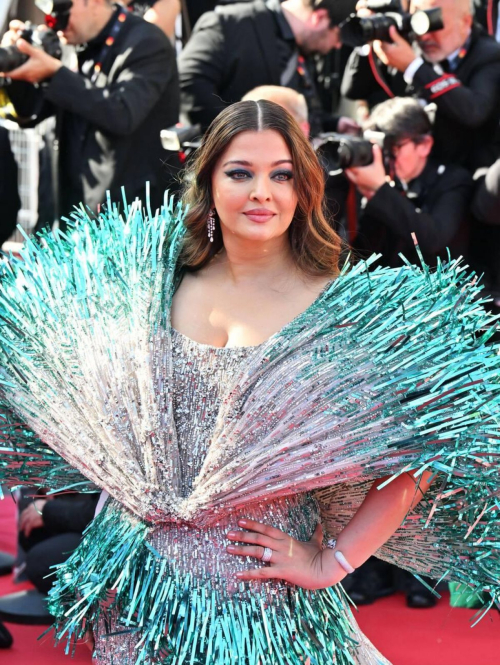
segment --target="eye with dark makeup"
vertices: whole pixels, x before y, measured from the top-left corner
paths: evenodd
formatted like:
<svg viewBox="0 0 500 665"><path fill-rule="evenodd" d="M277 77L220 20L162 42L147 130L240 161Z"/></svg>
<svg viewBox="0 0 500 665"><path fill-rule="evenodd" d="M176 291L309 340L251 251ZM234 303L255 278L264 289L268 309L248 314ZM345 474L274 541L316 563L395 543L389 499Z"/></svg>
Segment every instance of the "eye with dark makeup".
<svg viewBox="0 0 500 665"><path fill-rule="evenodd" d="M234 180L239 181L245 180L252 177L252 174L248 171L241 169L232 169L234 170L224 171L225 175ZM271 174L271 178L279 182L285 182L291 180L293 177L293 173L289 170L279 170Z"/></svg>
<svg viewBox="0 0 500 665"><path fill-rule="evenodd" d="M276 180L280 182L285 182L290 180L293 179L293 173L289 170L279 170L281 171L274 172L271 177Z"/></svg>
<svg viewBox="0 0 500 665"><path fill-rule="evenodd" d="M232 169L234 170L225 171L225 175L234 180L244 180L251 177L251 173L245 170L241 169Z"/></svg>

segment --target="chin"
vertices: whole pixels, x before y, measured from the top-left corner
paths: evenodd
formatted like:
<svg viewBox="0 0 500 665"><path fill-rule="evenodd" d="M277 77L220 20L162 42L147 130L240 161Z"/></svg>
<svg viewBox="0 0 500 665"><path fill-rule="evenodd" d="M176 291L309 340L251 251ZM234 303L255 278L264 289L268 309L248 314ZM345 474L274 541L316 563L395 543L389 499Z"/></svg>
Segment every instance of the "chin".
<svg viewBox="0 0 500 665"><path fill-rule="evenodd" d="M235 233L242 239L251 242L255 242L260 243L269 241L275 238L281 234L276 231L265 225L255 225L255 227L247 228L239 230L240 231Z"/></svg>
<svg viewBox="0 0 500 665"><path fill-rule="evenodd" d="M241 238L249 241L250 242L266 242L274 238L276 234L269 233L262 229L256 229L249 232L244 233L240 235Z"/></svg>
<svg viewBox="0 0 500 665"><path fill-rule="evenodd" d="M433 49L426 50L422 49L426 60L431 63L433 64L437 64L438 63L446 57L440 52L433 48Z"/></svg>

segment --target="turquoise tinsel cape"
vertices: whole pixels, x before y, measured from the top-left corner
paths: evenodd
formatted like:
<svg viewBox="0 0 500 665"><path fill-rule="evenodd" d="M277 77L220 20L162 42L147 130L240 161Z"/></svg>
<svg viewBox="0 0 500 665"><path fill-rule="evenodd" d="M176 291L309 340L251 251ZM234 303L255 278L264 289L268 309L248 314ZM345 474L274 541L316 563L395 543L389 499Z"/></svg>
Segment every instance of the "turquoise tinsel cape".
<svg viewBox="0 0 500 665"><path fill-rule="evenodd" d="M260 500L313 491L321 504L328 532L337 533L358 507L374 478L431 470L435 476L430 492L378 554L415 572L465 582L475 591L489 590L490 605L500 602L499 348L488 342L495 325L480 303L478 286L459 261L439 266L436 271L409 265L397 270L370 268L370 262L347 267L311 307L257 349L235 381L222 407L206 460L189 497L180 497L175 433L169 396L169 307L178 279L177 260L184 232L181 209L169 201L156 216L144 215L137 205L125 208L122 216L111 203L97 225L81 210L66 234L57 232L26 241L20 262L13 259L5 266L0 297L0 336L2 407L0 479L11 486L27 484L58 490L105 488L133 520L108 508L91 525L81 546L59 572L59 583L51 597L59 636L82 637L87 622L96 620L109 588L117 590L113 605L126 624L144 633L140 661L145 663L160 649L182 649L192 642L186 621L201 601L187 594L184 582L174 580L147 542L148 526L164 522L209 525L221 510L231 511ZM155 584L159 565L166 577Z"/></svg>

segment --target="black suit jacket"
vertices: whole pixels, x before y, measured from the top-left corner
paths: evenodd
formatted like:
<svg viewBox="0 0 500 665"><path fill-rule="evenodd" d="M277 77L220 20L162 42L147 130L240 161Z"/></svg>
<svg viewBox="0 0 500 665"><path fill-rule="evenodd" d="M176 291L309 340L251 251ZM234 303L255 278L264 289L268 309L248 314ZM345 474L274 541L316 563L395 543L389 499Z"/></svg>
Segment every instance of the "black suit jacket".
<svg viewBox="0 0 500 665"><path fill-rule="evenodd" d="M498 159L488 170L484 178L481 178L477 186L474 198L472 211L476 218L485 223L496 226L500 226L500 159Z"/></svg>
<svg viewBox="0 0 500 665"><path fill-rule="evenodd" d="M354 49L348 59L343 75L341 85L341 94L349 99L366 101L370 109L376 105L390 98L386 91L378 82L373 73L367 56L361 55L358 49ZM407 96L407 86L401 73L393 68L388 68L373 54L378 71L394 96Z"/></svg>
<svg viewBox="0 0 500 665"><path fill-rule="evenodd" d="M430 63L424 63L416 72L411 86L403 89L404 82L401 73L392 70L386 73L386 81L395 95L414 96L436 104L437 110L433 132L435 142L433 155L439 162L459 164L473 171L492 164L498 152L494 141L500 116L500 45L491 37L485 34L480 26L473 25L470 43L466 54L452 73L440 74ZM378 87L373 75L367 74L368 62L358 63L357 69L352 68L361 57L357 54L352 56L342 87L343 93L350 98L368 99Z"/></svg>
<svg viewBox="0 0 500 665"><path fill-rule="evenodd" d="M181 111L184 119L192 124L200 123L205 129L219 112L229 104L239 101L247 92L260 85L280 85L280 71L277 45L278 31L275 19L262 0L250 3L225 6L204 14L198 21L191 37L179 58L179 69L181 93Z"/></svg>
<svg viewBox="0 0 500 665"><path fill-rule="evenodd" d="M163 191L169 182L165 169L166 152L161 147L160 130L177 123L179 106L178 78L174 50L167 38L160 29L138 17L129 14L95 83L90 80L104 41L110 31L112 22L79 54L79 72L62 67L48 83L40 89L14 84L9 92L22 124L29 126L52 114L57 116L57 135L59 146L59 214L68 214L81 200L94 211L105 201L107 189L115 201L121 201L121 187L124 185L129 202L137 196L144 198L145 182L150 180L152 188L152 203L154 207L160 204Z"/></svg>
<svg viewBox="0 0 500 665"><path fill-rule="evenodd" d="M469 206L473 191L473 183L470 173L465 169L452 165L444 167L430 160L420 176L411 181L406 195L388 184L383 185L367 204L359 220L359 230L353 247L365 257L376 251L382 253L381 264L391 267L404 265L399 253L415 264L419 262L411 234L415 233L421 250L427 263L434 266L438 258L447 259L447 248L455 258L466 252L468 237Z"/></svg>
<svg viewBox="0 0 500 665"><path fill-rule="evenodd" d="M17 164L13 155L11 148L8 131L4 127L0 127L0 210L1 214L0 219L0 246L10 237L15 230L17 222L17 218L21 205L18 189L18 171Z"/></svg>
<svg viewBox="0 0 500 665"><path fill-rule="evenodd" d="M487 291L498 299L500 295L500 158L488 170L484 178L479 179L472 205L472 212L475 218L471 241L471 263L478 274L482 275L482 281Z"/></svg>

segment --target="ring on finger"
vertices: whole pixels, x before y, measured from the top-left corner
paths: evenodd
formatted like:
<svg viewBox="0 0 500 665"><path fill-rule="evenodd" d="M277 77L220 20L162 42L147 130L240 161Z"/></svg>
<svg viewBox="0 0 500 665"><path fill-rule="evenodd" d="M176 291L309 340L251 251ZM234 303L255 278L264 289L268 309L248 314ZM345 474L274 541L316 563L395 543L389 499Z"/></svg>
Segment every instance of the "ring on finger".
<svg viewBox="0 0 500 665"><path fill-rule="evenodd" d="M264 550L261 558L262 562L266 563L270 563L273 554L273 550L272 549L268 547L264 547Z"/></svg>

